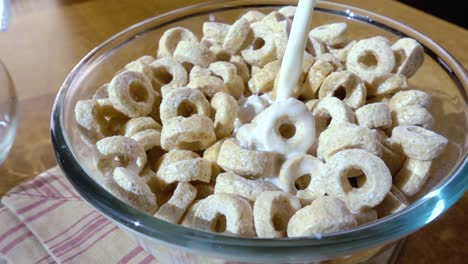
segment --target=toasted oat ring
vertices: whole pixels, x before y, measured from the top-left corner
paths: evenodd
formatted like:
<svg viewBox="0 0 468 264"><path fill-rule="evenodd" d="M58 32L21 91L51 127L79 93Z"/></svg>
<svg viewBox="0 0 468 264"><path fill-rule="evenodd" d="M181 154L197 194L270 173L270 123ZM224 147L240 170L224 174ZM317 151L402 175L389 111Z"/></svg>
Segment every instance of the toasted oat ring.
<svg viewBox="0 0 468 264"><path fill-rule="evenodd" d="M216 93L213 97L210 102L211 106L215 111L214 120L214 127L217 138L220 139L226 137L230 135L234 127L234 122L237 116L237 102L234 97L233 97L228 94L220 92L221 93Z"/></svg>
<svg viewBox="0 0 468 264"><path fill-rule="evenodd" d="M409 90L405 91L402 91L398 92L390 99L389 106L391 110L393 110L404 107L405 106L413 105L417 105L427 109L429 109L432 103L432 100L431 95L422 91L418 90Z"/></svg>
<svg viewBox="0 0 468 264"><path fill-rule="evenodd" d="M129 119L129 117L116 109L109 98L99 99L98 98L97 102L99 106L99 115L105 120L101 123L101 128L104 133L104 136L110 136L114 135L119 134L122 128ZM99 120L102 121L102 119Z"/></svg>
<svg viewBox="0 0 468 264"><path fill-rule="evenodd" d="M229 62L235 65L236 66L238 75L243 79L245 85L249 80L251 75L250 74L249 66L248 65L242 57L243 56L235 55L230 57Z"/></svg>
<svg viewBox="0 0 468 264"><path fill-rule="evenodd" d="M177 186L173 194L170 199L166 203L161 206L154 216L158 218L162 219L175 224L179 223L187 209L193 202L197 194L197 189L189 183L183 182L177 184Z"/></svg>
<svg viewBox="0 0 468 264"><path fill-rule="evenodd" d="M203 35L203 39L215 44L222 45L230 29L230 25L218 22L204 22L202 27Z"/></svg>
<svg viewBox="0 0 468 264"><path fill-rule="evenodd" d="M389 43L381 37L375 37L358 41L351 49L348 54L346 64L348 71L352 72L368 83L372 83L375 79L391 73L395 65L395 57Z"/></svg>
<svg viewBox="0 0 468 264"><path fill-rule="evenodd" d="M113 106L119 111L130 117L134 117L145 116L151 113L155 97L150 81L139 72L131 71L124 71L114 77L109 85L109 98Z"/></svg>
<svg viewBox="0 0 468 264"><path fill-rule="evenodd" d="M367 85L367 96L370 97L390 95L394 94L408 87L407 79L404 75L398 74L389 74L375 79L371 84Z"/></svg>
<svg viewBox="0 0 468 264"><path fill-rule="evenodd" d="M237 53L243 44L245 40L246 39L250 29L250 23L247 19L243 18L239 18L241 19L236 20L230 27L228 32L227 33L225 39L224 37L223 47L228 53L233 54Z"/></svg>
<svg viewBox="0 0 468 264"><path fill-rule="evenodd" d="M444 137L436 133L418 126L397 126L392 130L392 134L391 141L397 144L395 145L399 148L400 152L404 154L408 157L413 159L425 161L429 161L434 159L439 156L448 144L448 140Z"/></svg>
<svg viewBox="0 0 468 264"><path fill-rule="evenodd" d="M161 145L164 150L182 149L191 150L203 150L213 144L216 140L213 123L209 117L202 115L196 114L186 118L179 116L171 118L164 124L161 135Z"/></svg>
<svg viewBox="0 0 468 264"><path fill-rule="evenodd" d="M430 112L425 108L421 107L417 105L410 105L399 108L392 110L392 118L393 126L407 126L411 125L420 126L427 129L432 129L433 125L433 118Z"/></svg>
<svg viewBox="0 0 468 264"><path fill-rule="evenodd" d="M259 178L262 177L270 177L274 174L277 156L276 154L269 152L244 149L233 139L226 139L220 149L217 161L218 165L222 167L226 171L235 173L244 176L251 176Z"/></svg>
<svg viewBox="0 0 468 264"><path fill-rule="evenodd" d="M262 179L257 179L251 180L230 172L226 172L218 175L216 179L216 184L214 189L214 193L227 193L236 194L245 198L250 201L255 202L258 196L262 193L266 191L275 191L279 190L276 186L269 182Z"/></svg>
<svg viewBox="0 0 468 264"><path fill-rule="evenodd" d="M331 54L332 54L341 62L346 63L347 57L349 53L352 48L357 42L354 40L351 41L337 46L327 46L327 48Z"/></svg>
<svg viewBox="0 0 468 264"><path fill-rule="evenodd" d="M328 160L338 152L350 148L361 148L379 157L382 155L382 147L378 133L370 129L349 123L338 123L330 127L320 134L318 142L317 157L328 162Z"/></svg>
<svg viewBox="0 0 468 264"><path fill-rule="evenodd" d="M253 213L250 204L244 199L237 195L218 193L209 196L201 201L194 215L192 223L193 227L196 228L208 231L247 237L255 236L253 220Z"/></svg>
<svg viewBox="0 0 468 264"><path fill-rule="evenodd" d="M265 150L271 151L285 155L289 155L292 153L306 153L314 143L315 137L315 127L313 115L302 102L294 98L288 98L288 99L275 103L263 111L251 121L256 127L255 129L256 137Z"/></svg>
<svg viewBox="0 0 468 264"><path fill-rule="evenodd" d="M173 150L166 153L160 157L155 165L155 169L158 170L158 169L178 161L200 158L200 157L197 153L187 150Z"/></svg>
<svg viewBox="0 0 468 264"><path fill-rule="evenodd" d="M195 43L199 41L195 34L191 31L185 28L181 27L175 27L165 31L159 41L158 57L172 57L175 50L177 46L180 41L187 41Z"/></svg>
<svg viewBox="0 0 468 264"><path fill-rule="evenodd" d="M106 133L105 128L105 119L101 113L98 102L95 100L79 100L76 104L74 109L75 113L75 119L81 130L81 133L89 140L94 142L103 138Z"/></svg>
<svg viewBox="0 0 468 264"><path fill-rule="evenodd" d="M220 76L226 85L230 94L235 98L239 98L243 94L245 86L242 78L237 74L238 72L237 67L233 63L222 61L218 61L211 64L208 69L212 72L210 73L215 75Z"/></svg>
<svg viewBox="0 0 468 264"><path fill-rule="evenodd" d="M150 64L149 64L152 71L152 81L153 89L160 92L163 97L170 91L179 87L183 87L187 84L188 80L187 72L183 66L171 57L165 57L154 61Z"/></svg>
<svg viewBox="0 0 468 264"><path fill-rule="evenodd" d="M160 131L162 128L160 124L156 122L153 118L149 117L136 117L138 118L133 118L127 121L122 129L122 134L128 137L130 137L137 133L148 129L152 129Z"/></svg>
<svg viewBox="0 0 468 264"><path fill-rule="evenodd" d="M259 195L255 202L253 210L255 229L258 237L265 238L281 238L287 236L287 228L290 218L302 207L298 198L282 191L265 191Z"/></svg>
<svg viewBox="0 0 468 264"><path fill-rule="evenodd" d="M92 97L93 100L104 99L108 98L108 88L109 84L107 83L99 87L95 92Z"/></svg>
<svg viewBox="0 0 468 264"><path fill-rule="evenodd" d="M331 196L322 196L313 201L311 205L305 207L299 210L293 215L289 221L287 229L288 237L314 236L319 236L323 234L335 232L350 229L357 226L357 222L353 215L342 200L336 198Z"/></svg>
<svg viewBox="0 0 468 264"><path fill-rule="evenodd" d="M378 215L376 210L372 209L367 209L354 213L353 214L359 226L367 223L372 222L378 219ZM391 192L390 192L386 195L388 196Z"/></svg>
<svg viewBox="0 0 468 264"><path fill-rule="evenodd" d="M386 128L392 126L392 119L389 106L385 103L374 103L372 104L368 104L363 106L359 108L355 111L356 120L358 125L367 127L372 129L375 128Z"/></svg>
<svg viewBox="0 0 468 264"><path fill-rule="evenodd" d="M265 17L265 14L259 11L253 10L251 10L242 15L240 18L244 18L245 19L250 23L252 23L260 21Z"/></svg>
<svg viewBox="0 0 468 264"><path fill-rule="evenodd" d="M147 151L157 146L160 146L161 131L159 130L152 129L149 129L138 132L131 136L131 138L138 142L143 147L145 151Z"/></svg>
<svg viewBox="0 0 468 264"><path fill-rule="evenodd" d="M163 99L160 106L160 117L164 126L171 118L178 116L188 117L194 114L204 115L209 117L211 112L210 107L208 100L204 97L203 93L198 90L193 89L185 87L181 87L173 90L168 93Z"/></svg>
<svg viewBox="0 0 468 264"><path fill-rule="evenodd" d="M211 63L215 60L215 56L211 50L203 45L197 42L187 41L180 41L177 46L174 52L174 56L173 56L175 60L183 65L188 67L194 65L198 65L204 67L208 67L210 63Z"/></svg>
<svg viewBox="0 0 468 264"><path fill-rule="evenodd" d="M117 196L118 198L131 205L138 209L150 214L152 214L158 209L157 198L146 183L144 179L138 175L135 171L125 168L121 167L116 167L113 172L113 182L110 182L109 186L112 194Z"/></svg>
<svg viewBox="0 0 468 264"><path fill-rule="evenodd" d="M306 49L311 55L315 57L319 57L321 55L326 53L326 51L325 44L320 40L316 38L309 35L306 45Z"/></svg>
<svg viewBox="0 0 468 264"><path fill-rule="evenodd" d="M187 86L187 87L201 91L205 97L209 99L213 97L216 93L220 92L229 93L229 91L226 84L219 78L212 76L198 76L196 77L191 79Z"/></svg>
<svg viewBox="0 0 468 264"><path fill-rule="evenodd" d="M186 159L170 163L164 166L160 166L156 174L157 174L158 178L162 180L163 184L168 185L175 182L189 182L193 181L210 182L211 178L211 165L209 161L202 158L194 158L192 159Z"/></svg>
<svg viewBox="0 0 468 264"><path fill-rule="evenodd" d="M264 67L253 75L248 82L248 86L250 90L253 94L257 94L272 91L274 82L276 78L279 73L279 71L281 64L279 60L275 60L266 64Z"/></svg>
<svg viewBox="0 0 468 264"><path fill-rule="evenodd" d="M312 112L313 114L318 134L325 130L329 125L333 125L339 123L345 122L350 123L355 123L355 117L353 112L350 106L344 103L336 97L325 97L317 102Z"/></svg>
<svg viewBox="0 0 468 264"><path fill-rule="evenodd" d="M309 34L309 37L313 37L318 39L325 43L326 45L331 46L338 45L347 42L348 38L346 34L347 32L347 23L332 23L330 24L325 24L318 27L312 29Z"/></svg>
<svg viewBox="0 0 468 264"><path fill-rule="evenodd" d="M394 186L392 186L391 190L384 199L379 205L374 208L377 212L379 218L383 218L384 217L395 213L402 210L407 207L409 203L404 194Z"/></svg>
<svg viewBox="0 0 468 264"><path fill-rule="evenodd" d="M262 67L269 62L273 61L276 57L275 50L274 34L270 27L264 24L260 23L251 24L251 28L253 36L253 39L248 48L241 50L241 54L245 61L252 65Z"/></svg>
<svg viewBox="0 0 468 264"><path fill-rule="evenodd" d="M98 152L97 168L106 176L112 173L116 167L124 167L136 172L137 174L141 172L145 165L147 160L146 154L142 146L132 139L128 137L120 136L114 136L110 137L107 137L100 140L95 144Z"/></svg>
<svg viewBox="0 0 468 264"><path fill-rule="evenodd" d="M419 192L422 188L426 182L430 174L429 174L432 163L432 161L422 161L414 159L408 158L404 163L402 167L398 173L394 178L394 183L405 195L412 196Z"/></svg>
<svg viewBox="0 0 468 264"><path fill-rule="evenodd" d="M352 73L348 71L341 71L339 72L334 72L327 76L323 82L320 88L319 93L319 99L333 96L338 98L349 105L351 108L356 109L365 104L366 98L366 88L364 84L359 77Z"/></svg>
<svg viewBox="0 0 468 264"><path fill-rule="evenodd" d="M403 75L409 78L415 74L419 68L423 64L424 58L424 48L416 40L409 38L401 38L392 45L392 49L395 55L396 59L396 63L394 71Z"/></svg>
<svg viewBox="0 0 468 264"><path fill-rule="evenodd" d="M309 155L299 155L288 159L284 162L281 168L279 176L279 185L282 190L293 195L296 195L297 191L307 189L311 195L318 196L316 197L325 195L325 192L323 184L322 173L324 165L321 161L313 156ZM310 177L310 181L303 186L296 187L297 180L306 175Z"/></svg>
<svg viewBox="0 0 468 264"><path fill-rule="evenodd" d="M326 162L325 167L324 178L326 181L325 188L327 194L334 196L344 201L349 209L353 212L357 212L367 208L371 208L381 203L389 191L392 185L392 177L384 162L378 157L362 149L347 149L337 153ZM366 178L365 184L358 188L353 188L347 180L349 172L357 169L361 169Z"/></svg>
<svg viewBox="0 0 468 264"><path fill-rule="evenodd" d="M151 69L149 65L139 60L136 60L131 62L126 65L125 66L123 71L127 70L128 71L134 71L138 72L142 74L150 81L152 80L152 73Z"/></svg>
<svg viewBox="0 0 468 264"><path fill-rule="evenodd" d="M311 99L316 98L317 92L325 79L328 75L334 71L334 67L331 63L324 60L320 60L315 61L309 70L302 87L301 94L303 96L307 99Z"/></svg>

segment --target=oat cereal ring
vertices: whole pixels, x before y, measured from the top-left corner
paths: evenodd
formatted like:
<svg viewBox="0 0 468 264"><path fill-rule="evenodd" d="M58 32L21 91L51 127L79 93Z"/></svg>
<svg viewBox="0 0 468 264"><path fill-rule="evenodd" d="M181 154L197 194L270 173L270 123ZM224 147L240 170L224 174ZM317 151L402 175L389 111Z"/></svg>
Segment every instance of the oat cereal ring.
<svg viewBox="0 0 468 264"><path fill-rule="evenodd" d="M313 111L317 105L320 101L319 99L310 99L312 100L308 100L305 104L306 106L309 110L309 111L313 112ZM334 97L329 97L332 98Z"/></svg>
<svg viewBox="0 0 468 264"><path fill-rule="evenodd" d="M241 50L241 54L245 61L250 64L257 66L262 67L269 62L273 61L276 57L275 50L274 34L270 27L264 24L260 23L251 24L253 39L250 44L246 49Z"/></svg>
<svg viewBox="0 0 468 264"><path fill-rule="evenodd" d="M328 62L333 65L335 71L341 71L345 69L345 67L341 61L332 54L330 53L326 53L317 57L317 60L322 60Z"/></svg>
<svg viewBox="0 0 468 264"><path fill-rule="evenodd" d="M334 55L340 62L345 63L347 59L349 52L352 48L357 42L354 40L350 42L342 45L343 46L337 47L329 46L327 47L330 53Z"/></svg>
<svg viewBox="0 0 468 264"><path fill-rule="evenodd" d="M198 200L195 200L187 209L185 214L180 222L180 224L186 227L193 227L193 222L196 210L197 210L202 200L202 199ZM198 192L197 193L198 195Z"/></svg>
<svg viewBox="0 0 468 264"><path fill-rule="evenodd" d="M319 99L332 96L337 97L352 108L356 109L365 104L366 98L366 88L364 84L358 76L348 71L342 71L338 72L334 72L328 75L323 82L319 90Z"/></svg>
<svg viewBox="0 0 468 264"><path fill-rule="evenodd" d="M366 150L372 154L380 157L382 154L382 146L380 141L380 137L376 131L368 128L348 123L337 123L336 125L330 126L320 134L318 141L317 157L328 162L336 153L348 148L360 148Z"/></svg>
<svg viewBox="0 0 468 264"><path fill-rule="evenodd" d="M234 56L230 56L232 57L228 61L236 66L238 75L243 79L245 85L249 80L251 75L250 74L249 66L248 65L242 57L243 56L236 55Z"/></svg>
<svg viewBox="0 0 468 264"><path fill-rule="evenodd" d="M372 209L365 209L367 210L360 211L356 213L353 213L354 216L359 226L376 220L378 219L378 214L376 210ZM391 192L390 192L386 195L388 196ZM384 200L385 201L386 197Z"/></svg>
<svg viewBox="0 0 468 264"><path fill-rule="evenodd" d="M113 172L113 182L110 183L112 194L116 195L117 197L138 209L150 214L152 214L158 209L157 198L146 183L144 179L138 175L135 171L121 167L116 167Z"/></svg>
<svg viewBox="0 0 468 264"><path fill-rule="evenodd" d="M250 90L253 94L256 94L268 92L272 90L275 79L279 75L279 71L281 64L279 60L275 60L266 64L262 69L255 73L252 77L248 82L248 86Z"/></svg>
<svg viewBox="0 0 468 264"><path fill-rule="evenodd" d="M131 138L138 142L139 144L143 146L144 150L147 151L157 146L160 146L161 131L159 130L160 131L153 129L149 129L142 131L138 132L131 136Z"/></svg>
<svg viewBox="0 0 468 264"><path fill-rule="evenodd" d="M200 158L200 157L197 153L187 150L173 150L166 153L160 157L155 165L155 169L157 170L161 168L169 165L178 161Z"/></svg>
<svg viewBox="0 0 468 264"><path fill-rule="evenodd" d="M264 177L271 177L276 169L275 167L277 158L278 158L276 154L269 152L244 149L233 139L230 138L225 140L220 149L217 161L218 165L222 167L226 171L235 173L239 175L259 178Z"/></svg>
<svg viewBox="0 0 468 264"><path fill-rule="evenodd" d="M175 224L179 223L188 207L191 205L195 198L197 193L197 189L189 183L182 182L177 184L177 186L171 198L166 203L161 206L154 216L156 217Z"/></svg>
<svg viewBox="0 0 468 264"><path fill-rule="evenodd" d="M147 160L147 157L143 147L134 140L130 138L122 136L113 136L104 138L96 142L96 146L98 153L97 168L106 176L110 175L116 167L124 167L137 173L141 172L145 165Z"/></svg>
<svg viewBox="0 0 468 264"><path fill-rule="evenodd" d="M215 61L229 61L231 54L221 45L216 44L210 46L209 49L214 55L215 57Z"/></svg>
<svg viewBox="0 0 468 264"><path fill-rule="evenodd" d="M134 71L138 72L142 74L151 82L151 81L153 77L151 67L147 64L141 61L137 60L135 60L125 65L124 70L129 71Z"/></svg>
<svg viewBox="0 0 468 264"><path fill-rule="evenodd" d="M424 108L417 105L411 105L405 106L400 108L394 109L391 114L392 114L393 126L408 126L412 125L416 126L420 126L427 129L432 129L433 125L433 118L430 112Z"/></svg>
<svg viewBox="0 0 468 264"><path fill-rule="evenodd" d="M220 92L229 93L229 91L226 84L219 78L212 76L199 76L191 79L187 86L187 87L201 91L205 97L209 99L213 97L216 93Z"/></svg>
<svg viewBox="0 0 468 264"><path fill-rule="evenodd" d="M308 40L306 46L306 51L308 51L312 56L317 57L318 57L323 54L327 53L325 46L325 44L320 40L319 39L309 35Z"/></svg>
<svg viewBox="0 0 468 264"><path fill-rule="evenodd" d="M196 114L186 118L181 116L174 117L167 120L162 129L161 136L161 145L164 150L182 149L191 150L203 150L213 144L216 140L213 123L210 118L204 115Z"/></svg>
<svg viewBox="0 0 468 264"><path fill-rule="evenodd" d="M308 196L312 195L316 197L325 195L325 191L323 186L322 173L324 165L320 160L310 155L300 155L287 159L282 166L279 175L279 187L284 191L293 195L296 195L297 191L306 189L310 192ZM309 180L304 182L301 187L300 179L304 178L308 175Z"/></svg>
<svg viewBox="0 0 468 264"><path fill-rule="evenodd" d="M211 72L210 75L214 74L215 75L220 76L226 85L229 92L234 98L239 98L243 94L244 90L244 84L243 80L237 73L237 67L233 64L229 62L222 61L218 61L211 64L208 68Z"/></svg>
<svg viewBox="0 0 468 264"><path fill-rule="evenodd" d="M213 180L214 176L213 174L210 182L209 183L199 182L194 182L193 185L197 190L197 194L195 200L200 200L205 198L213 194L214 194L215 182L215 180Z"/></svg>
<svg viewBox="0 0 468 264"><path fill-rule="evenodd" d="M315 139L315 129L314 118L312 114L302 102L294 98L289 98L270 106L255 117L252 121L256 127L255 132L257 138L261 140L261 145L265 150L287 155L294 153L298 153L305 154L313 144Z"/></svg>
<svg viewBox="0 0 468 264"><path fill-rule="evenodd" d="M204 115L209 117L211 112L210 108L210 104L201 91L191 88L184 87L171 90L163 99L160 106L160 117L164 126L171 118L178 116L189 117L194 114Z"/></svg>
<svg viewBox="0 0 468 264"><path fill-rule="evenodd" d="M384 103L374 103L372 104L368 104L363 106L359 108L355 111L356 120L358 125L367 127L372 129L375 128L386 128L392 126L392 118L388 104Z"/></svg>
<svg viewBox="0 0 468 264"><path fill-rule="evenodd" d="M158 56L159 58L164 57L172 57L175 50L180 41L188 41L194 43L199 41L195 34L191 31L185 28L181 27L175 27L165 31L159 41Z"/></svg>
<svg viewBox="0 0 468 264"><path fill-rule="evenodd" d="M282 60L285 52L288 40L290 30L291 26L291 22L287 20L285 20L277 23L272 27L271 27L274 33L274 38L275 48L276 58L280 60Z"/></svg>
<svg viewBox="0 0 468 264"><path fill-rule="evenodd" d="M296 6L287 6L280 8L277 12L281 14L285 17L291 20L293 20L295 15L296 10Z"/></svg>
<svg viewBox="0 0 468 264"><path fill-rule="evenodd" d="M394 183L405 195L410 196L414 195L421 190L424 185L429 177L429 173L432 161L424 161L408 158L403 165L403 166L394 179Z"/></svg>
<svg viewBox="0 0 468 264"><path fill-rule="evenodd" d="M409 78L415 74L419 68L423 64L424 58L424 48L416 40L409 38L401 38L392 45L391 47L395 55L396 63L394 71L403 75Z"/></svg>
<svg viewBox="0 0 468 264"><path fill-rule="evenodd" d="M355 74L368 83L372 83L375 79L389 74L393 69L395 65L395 57L389 43L381 37L375 37L367 39L361 40L354 44L348 54L346 62L347 70Z"/></svg>
<svg viewBox="0 0 468 264"><path fill-rule="evenodd" d="M108 88L109 84L107 83L99 87L95 92L92 97L92 99L96 100L101 99L105 99L109 97L108 94Z"/></svg>
<svg viewBox="0 0 468 264"><path fill-rule="evenodd" d="M153 118L149 117L136 117L138 118L133 118L127 121L125 124L122 129L122 134L128 137L130 137L139 132L149 129L158 130L159 132L162 128L160 124L156 122Z"/></svg>
<svg viewBox="0 0 468 264"><path fill-rule="evenodd" d="M385 103L389 104L390 101L392 97L392 95L382 95L380 96L376 96L366 99L366 103L368 104L377 103Z"/></svg>
<svg viewBox="0 0 468 264"><path fill-rule="evenodd" d="M167 185L171 184L175 182L184 182L199 181L208 183L211 179L211 166L210 162L202 158L196 158L192 159L187 159L174 162L164 166L160 166L156 174L157 174L158 178L162 180L163 184Z"/></svg>
<svg viewBox="0 0 468 264"><path fill-rule="evenodd" d="M316 98L317 92L322 84L326 77L334 71L334 67L331 63L324 60L317 60L313 64L308 72L303 84L301 91L301 95L305 98L310 99Z"/></svg>
<svg viewBox="0 0 468 264"><path fill-rule="evenodd" d="M448 144L448 140L444 137L436 133L418 126L396 126L392 131L392 135L391 139L396 145L399 149L401 153L405 154L408 158L425 161L429 161L434 159L439 156Z"/></svg>
<svg viewBox="0 0 468 264"><path fill-rule="evenodd" d="M248 201L236 195L219 193L209 196L201 201L194 215L192 222L194 228L219 233L248 237L256 236L255 235L253 220L253 214L252 209Z"/></svg>
<svg viewBox="0 0 468 264"><path fill-rule="evenodd" d="M119 111L130 117L134 117L145 116L151 113L155 98L155 94L152 88L150 81L139 72L131 71L125 71L115 75L109 85L109 98L113 106Z"/></svg>
<svg viewBox="0 0 468 264"><path fill-rule="evenodd" d="M225 38L228 33L231 27L227 24L216 22L204 22L202 27L203 33L203 39L204 39L212 43L218 44L222 44L224 42Z"/></svg>
<svg viewBox="0 0 468 264"><path fill-rule="evenodd" d="M177 46L174 52L174 59L178 62L185 66L189 67L193 65L198 65L204 67L208 67L210 63L215 62L215 56L211 50L203 45L197 42L187 41L180 41Z"/></svg>
<svg viewBox="0 0 468 264"><path fill-rule="evenodd" d="M265 191L259 195L254 205L253 210L255 229L258 237L263 238L281 238L287 236L287 230L289 219L302 207L298 198L282 191Z"/></svg>
<svg viewBox="0 0 468 264"><path fill-rule="evenodd" d="M203 76L211 76L212 74L212 73L208 68L204 68L197 65L196 65L190 70L189 77L190 80L196 78ZM213 77L215 77L214 75Z"/></svg>
<svg viewBox="0 0 468 264"><path fill-rule="evenodd" d="M219 154L221 147L225 140L225 138L220 140L219 140L212 145L203 152L203 158L204 158L214 163L216 163L218 159Z"/></svg>
<svg viewBox="0 0 468 264"><path fill-rule="evenodd" d="M389 74L375 79L371 84L367 85L367 96L369 97L389 95L394 94L408 87L407 79L404 75L398 74Z"/></svg>
<svg viewBox="0 0 468 264"><path fill-rule="evenodd" d="M313 201L311 205L305 207L299 210L290 218L287 229L288 237L297 237L318 235L340 231L350 229L357 226L357 222L353 215L342 200L331 196L322 196Z"/></svg>
<svg viewBox="0 0 468 264"><path fill-rule="evenodd" d="M163 97L170 91L179 87L183 87L187 84L188 80L187 72L183 66L171 57L165 57L157 60L151 63L150 65L152 72L152 81L153 89L160 92Z"/></svg>
<svg viewBox="0 0 468 264"><path fill-rule="evenodd" d="M394 151L388 147L383 143L382 146L382 159L385 163L389 169L393 177L394 176L395 176L398 171L402 168L403 164L405 161L406 157Z"/></svg>
<svg viewBox="0 0 468 264"><path fill-rule="evenodd" d="M392 110L411 105L417 105L424 108L429 109L432 103L432 100L431 95L422 91L418 90L409 90L405 91L401 91L396 93L391 99L389 103L390 109Z"/></svg>
<svg viewBox="0 0 468 264"><path fill-rule="evenodd" d="M344 201L349 209L353 212L357 212L367 208L371 208L381 203L391 188L392 184L392 177L384 162L378 157L362 149L347 149L337 153L326 162L325 166L324 179L326 180L325 187L327 194L338 198ZM365 176L366 180L362 186L355 188L348 182L349 172L354 170L361 170Z"/></svg>
<svg viewBox="0 0 468 264"><path fill-rule="evenodd" d="M336 97L325 97L317 102L312 112L314 117L317 132L321 132L326 129L329 125L333 125L339 123L345 122L350 123L355 123L355 116L350 106L344 103Z"/></svg>
<svg viewBox="0 0 468 264"><path fill-rule="evenodd" d="M101 124L101 128L104 133L104 136L110 136L119 134L122 128L129 119L126 115L116 109L109 98L103 99L98 99L97 102L99 106L99 110L100 116L105 120Z"/></svg>
<svg viewBox="0 0 468 264"><path fill-rule="evenodd" d="M224 39L223 46L223 47L228 53L233 54L237 53L246 39L248 34L250 30L250 24L248 20L244 18L240 18L231 25Z"/></svg>
<svg viewBox="0 0 468 264"><path fill-rule="evenodd" d="M99 105L96 100L79 100L76 104L74 109L75 113L75 119L80 129L82 134L88 139L94 142L103 138L106 133L105 128L105 123L106 121L102 114L101 114Z"/></svg>
<svg viewBox="0 0 468 264"><path fill-rule="evenodd" d="M145 55L140 57L135 61L139 61L141 62L149 65L150 64L154 61L155 61L155 58L153 56L147 55Z"/></svg>
<svg viewBox="0 0 468 264"><path fill-rule="evenodd" d="M265 14L259 11L253 10L251 10L242 15L240 18L244 18L245 19L250 23L252 23L260 21L265 17Z"/></svg>
<svg viewBox="0 0 468 264"><path fill-rule="evenodd" d="M229 94L220 92L215 94L211 100L210 104L212 108L215 112L214 117L214 127L217 138L220 139L226 137L230 135L234 127L234 122L237 116L237 102L234 97L230 96Z"/></svg>
<svg viewBox="0 0 468 264"><path fill-rule="evenodd" d="M409 203L404 194L394 186L392 186L391 190L386 196L382 202L377 206L376 205L375 209L377 212L379 218L383 218L384 217L398 212L402 210L407 207Z"/></svg>
<svg viewBox="0 0 468 264"><path fill-rule="evenodd" d="M309 37L313 37L318 39L325 43L326 45L331 46L339 45L347 42L348 38L346 34L347 32L347 23L332 23L330 24L325 24L318 27L312 29L309 34Z"/></svg>
<svg viewBox="0 0 468 264"><path fill-rule="evenodd" d="M275 191L279 190L276 186L269 182L262 179L257 179L251 180L230 172L226 172L218 175L216 179L216 183L214 193L226 193L235 194L245 198L250 201L255 202L258 196L262 193L266 191Z"/></svg>

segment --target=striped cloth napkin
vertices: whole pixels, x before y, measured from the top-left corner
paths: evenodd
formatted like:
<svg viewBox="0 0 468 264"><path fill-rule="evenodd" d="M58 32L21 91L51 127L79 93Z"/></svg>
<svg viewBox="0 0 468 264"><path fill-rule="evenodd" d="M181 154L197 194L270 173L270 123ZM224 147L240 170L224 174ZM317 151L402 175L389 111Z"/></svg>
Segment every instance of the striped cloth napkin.
<svg viewBox="0 0 468 264"><path fill-rule="evenodd" d="M2 198L0 208L0 264L7 263L34 263L38 264L55 263L157 263L156 259L147 253L131 238L127 234L81 199L57 166L12 189Z"/></svg>

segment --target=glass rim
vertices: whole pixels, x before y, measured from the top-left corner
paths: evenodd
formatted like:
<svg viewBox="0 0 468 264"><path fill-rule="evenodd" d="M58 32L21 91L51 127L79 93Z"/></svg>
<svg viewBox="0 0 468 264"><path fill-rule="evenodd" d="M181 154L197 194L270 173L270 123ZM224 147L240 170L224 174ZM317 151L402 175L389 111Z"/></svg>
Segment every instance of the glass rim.
<svg viewBox="0 0 468 264"><path fill-rule="evenodd" d="M275 239L249 238L229 236L207 232L169 223L144 213L124 203L109 193L89 176L81 165L70 147L68 136L63 133L63 105L67 92L86 67L99 60L102 50L111 47L110 51L138 36L152 30L157 26L148 26L154 24L163 25L181 20L188 17L200 15L215 11L252 7L275 7L294 4L290 1L275 0L271 1L263 0L252 3L246 0L224 0L193 5L175 10L147 19L128 28L115 35L91 51L74 67L64 82L57 96L53 107L51 119L51 137L57 161L66 176L83 198L104 214L126 228L141 235L174 245L211 254L228 255L245 258L262 256L266 259L284 260L291 256L304 257L327 255L342 255L399 239L429 223L455 203L466 191L468 184L468 153L464 153L460 162L452 169L451 174L431 191L403 210L397 213L351 230L328 234L318 237L310 237ZM468 78L466 70L448 52L425 35L398 21L362 9L335 3L318 1L316 9L319 13L329 9L331 13L381 27L393 33L403 36L413 36L424 45L425 51L429 56L436 56L438 62L450 75L465 97L465 104L468 100L466 93ZM276 248L281 248L281 251L271 251ZM234 255L242 252L242 256Z"/></svg>

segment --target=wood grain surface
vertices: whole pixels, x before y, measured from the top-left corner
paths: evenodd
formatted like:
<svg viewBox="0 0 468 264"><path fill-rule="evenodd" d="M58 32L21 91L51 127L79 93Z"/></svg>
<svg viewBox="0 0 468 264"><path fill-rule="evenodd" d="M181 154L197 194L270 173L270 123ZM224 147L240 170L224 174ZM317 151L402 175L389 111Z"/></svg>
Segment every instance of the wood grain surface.
<svg viewBox="0 0 468 264"><path fill-rule="evenodd" d="M61 84L74 65L90 50L116 33L135 23L145 19L180 7L202 2L198 0L121 0L117 1L95 0L12 0L11 7L12 12L8 30L0 33L0 58L8 68L16 85L20 106L20 118L16 139L8 158L0 167L0 196L19 183L56 164L49 138L49 118L54 98ZM468 263L468 233L464 222L468 220L468 193L440 217L408 238L398 259L398 263ZM464 29L397 2L388 0L363 1L339 0L339 2L357 6L399 20L432 38L457 58L466 69L468 64L468 32Z"/></svg>

